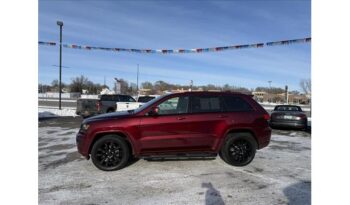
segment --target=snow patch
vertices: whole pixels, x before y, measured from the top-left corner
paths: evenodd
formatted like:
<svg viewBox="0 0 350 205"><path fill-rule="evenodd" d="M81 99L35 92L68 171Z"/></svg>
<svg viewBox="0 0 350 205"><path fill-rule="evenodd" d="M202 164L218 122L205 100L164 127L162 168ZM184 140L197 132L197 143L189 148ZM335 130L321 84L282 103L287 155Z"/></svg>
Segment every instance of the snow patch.
<svg viewBox="0 0 350 205"><path fill-rule="evenodd" d="M39 118L48 118L62 116L72 116L74 117L79 116L75 114L76 110L75 108L62 108L60 111L58 108L46 107L40 107L38 108L39 114Z"/></svg>

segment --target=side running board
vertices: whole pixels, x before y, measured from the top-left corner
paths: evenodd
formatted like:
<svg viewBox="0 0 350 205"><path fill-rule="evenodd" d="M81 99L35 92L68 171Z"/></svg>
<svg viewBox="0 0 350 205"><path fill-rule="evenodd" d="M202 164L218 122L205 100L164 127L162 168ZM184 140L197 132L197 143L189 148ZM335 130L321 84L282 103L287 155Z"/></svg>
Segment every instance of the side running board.
<svg viewBox="0 0 350 205"><path fill-rule="evenodd" d="M187 160L195 159L199 159L197 160L204 159L215 159L217 155L216 153L188 153L186 154L165 154L149 155L141 156L142 159L149 160L156 160L154 161L161 160L184 160L189 159Z"/></svg>

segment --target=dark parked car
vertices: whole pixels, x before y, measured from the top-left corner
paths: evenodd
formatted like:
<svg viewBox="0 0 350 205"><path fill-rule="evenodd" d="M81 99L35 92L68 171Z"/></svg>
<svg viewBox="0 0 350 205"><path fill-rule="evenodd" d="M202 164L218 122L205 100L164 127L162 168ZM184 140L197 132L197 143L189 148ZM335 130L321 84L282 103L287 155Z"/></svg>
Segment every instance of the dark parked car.
<svg viewBox="0 0 350 205"><path fill-rule="evenodd" d="M270 125L273 128L281 127L284 128L291 128L306 129L307 127L307 118L306 114L302 111L301 107L292 105L279 105L274 108L274 110L271 114Z"/></svg>
<svg viewBox="0 0 350 205"><path fill-rule="evenodd" d="M270 142L271 130L268 124L269 114L249 95L227 92L183 92L185 93L169 94L152 100L135 110L98 115L84 120L76 137L78 152L88 159L91 157L92 161L97 168L107 171L120 169L124 167L132 157L141 158L215 157L218 153L226 163L236 166L245 166L253 160L256 150L267 146Z"/></svg>

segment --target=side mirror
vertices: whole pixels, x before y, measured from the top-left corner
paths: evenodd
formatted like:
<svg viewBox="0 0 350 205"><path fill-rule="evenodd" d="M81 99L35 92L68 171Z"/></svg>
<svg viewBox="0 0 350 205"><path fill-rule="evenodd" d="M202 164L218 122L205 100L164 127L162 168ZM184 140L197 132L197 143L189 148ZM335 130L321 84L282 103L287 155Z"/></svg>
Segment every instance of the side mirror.
<svg viewBox="0 0 350 205"><path fill-rule="evenodd" d="M159 111L159 107L152 107L150 111L148 113L149 116L153 116L158 115Z"/></svg>

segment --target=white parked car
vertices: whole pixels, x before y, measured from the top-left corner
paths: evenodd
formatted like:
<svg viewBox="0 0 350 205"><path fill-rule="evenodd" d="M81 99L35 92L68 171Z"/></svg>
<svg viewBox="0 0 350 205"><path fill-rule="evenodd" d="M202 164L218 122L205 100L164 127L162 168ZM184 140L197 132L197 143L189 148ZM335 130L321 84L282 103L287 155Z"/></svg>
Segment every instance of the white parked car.
<svg viewBox="0 0 350 205"><path fill-rule="evenodd" d="M116 111L123 111L132 110L136 109L140 107L144 104L153 99L159 97L159 95L140 95L136 97L137 101L138 102L116 102Z"/></svg>

